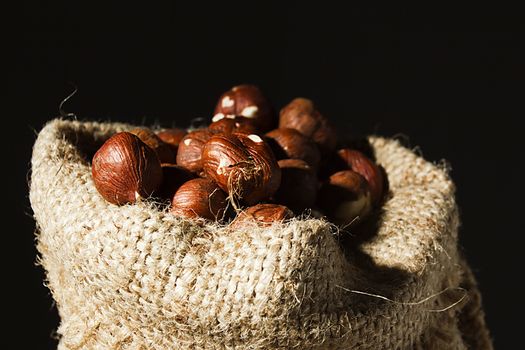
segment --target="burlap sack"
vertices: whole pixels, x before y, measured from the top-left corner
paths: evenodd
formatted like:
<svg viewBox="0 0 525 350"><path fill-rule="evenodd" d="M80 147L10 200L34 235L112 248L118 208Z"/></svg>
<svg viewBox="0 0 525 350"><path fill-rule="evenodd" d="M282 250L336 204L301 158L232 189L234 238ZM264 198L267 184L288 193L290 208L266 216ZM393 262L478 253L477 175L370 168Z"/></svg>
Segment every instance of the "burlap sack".
<svg viewBox="0 0 525 350"><path fill-rule="evenodd" d="M391 192L379 221L377 232L343 254L337 233L329 223L315 219L301 219L267 228L247 227L236 231L212 225L202 227L164 212L147 202L119 207L108 203L97 192L91 179L90 156L113 132L128 129L129 125L55 120L46 125L37 138L33 152L30 197L38 227L37 240L40 261L47 273L47 282L60 312L60 349L359 349L492 349L491 341L485 325L478 291L472 275L457 250L458 213L454 198L454 187L446 172L401 146L397 141L376 137L370 138L378 161L388 173Z"/></svg>

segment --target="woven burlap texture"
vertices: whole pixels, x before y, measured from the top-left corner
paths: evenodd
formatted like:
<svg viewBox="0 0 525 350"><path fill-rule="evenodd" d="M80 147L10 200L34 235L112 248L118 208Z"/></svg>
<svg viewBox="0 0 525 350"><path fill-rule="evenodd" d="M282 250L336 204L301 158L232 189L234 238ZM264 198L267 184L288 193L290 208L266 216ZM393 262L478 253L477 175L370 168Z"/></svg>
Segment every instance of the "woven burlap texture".
<svg viewBox="0 0 525 350"><path fill-rule="evenodd" d="M472 275L457 249L458 213L454 197L454 186L444 169L428 162L394 140L377 137L369 137L377 159L389 175L390 191L374 234L343 252L339 235L329 223L316 219L298 219L264 228L251 225L235 230L211 224L204 225L178 218L147 201L132 205L118 206L106 202L96 191L91 177L90 158L103 141L116 132L132 128L125 124L70 121L57 119L48 123L39 133L33 149L30 199L37 225L38 260L46 270L47 284L57 304L61 320L57 333L60 337L59 349L468 349L491 349L492 345L485 323L478 290ZM386 297L390 300L354 292L364 292Z"/></svg>

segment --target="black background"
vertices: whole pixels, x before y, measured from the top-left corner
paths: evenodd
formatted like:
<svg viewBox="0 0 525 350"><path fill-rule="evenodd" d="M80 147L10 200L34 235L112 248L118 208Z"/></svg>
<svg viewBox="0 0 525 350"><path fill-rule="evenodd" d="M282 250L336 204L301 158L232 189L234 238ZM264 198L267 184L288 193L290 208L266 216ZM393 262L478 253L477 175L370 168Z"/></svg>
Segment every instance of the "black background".
<svg viewBox="0 0 525 350"><path fill-rule="evenodd" d="M295 96L312 98L343 134L356 136L375 133L387 136L401 135L407 145L419 148L426 158L435 162L445 159L451 164L462 220L460 243L478 277L490 328L497 348L509 348L520 337L523 285L518 283L522 265L521 245L524 241L519 214L521 189L518 183L522 160L521 119L524 114L523 102L524 62L520 12L510 8L496 7L443 8L432 7L404 9L367 7L362 5L334 5L324 1L314 6L299 2L272 4L267 2L239 3L194 1L141 6L128 4L93 7L66 4L25 3L17 28L14 48L4 55L15 59L9 67L8 99L13 105L5 117L4 140L8 140L8 173L8 193L13 194L8 217L16 229L9 231L10 268L14 297L5 303L14 310L9 317L19 345L33 343L37 348L56 347L50 337L58 322L49 292L43 285L43 271L35 266L34 223L29 203L26 176L35 135L45 122L58 114L58 103L72 90L67 81L75 82L80 91L64 107L81 119L118 120L138 123L186 126L196 117L210 118L215 101L222 92L237 83L249 82L260 85L276 106L281 107Z"/></svg>

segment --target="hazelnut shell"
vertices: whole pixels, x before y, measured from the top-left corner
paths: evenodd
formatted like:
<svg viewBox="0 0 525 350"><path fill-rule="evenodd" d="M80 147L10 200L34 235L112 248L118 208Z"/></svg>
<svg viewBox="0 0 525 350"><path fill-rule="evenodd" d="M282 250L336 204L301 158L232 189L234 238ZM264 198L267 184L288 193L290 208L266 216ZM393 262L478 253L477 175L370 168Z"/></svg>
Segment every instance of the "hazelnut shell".
<svg viewBox="0 0 525 350"><path fill-rule="evenodd" d="M209 140L213 133L206 129L199 129L188 133L188 134L183 137L179 144L176 160L176 164L181 166L196 174L201 173L203 168L202 157L202 152L204 144Z"/></svg>
<svg viewBox="0 0 525 350"><path fill-rule="evenodd" d="M231 118L221 117L214 121L209 125L208 130L215 134L228 134L236 133L255 134L257 133L257 129L251 122L248 118L242 117L236 117Z"/></svg>
<svg viewBox="0 0 525 350"><path fill-rule="evenodd" d="M139 199L149 197L161 184L163 175L160 163L157 156L154 151L136 136L127 132L122 132L114 135L105 142L95 154L92 161L92 174L95 185L98 191L105 199L111 203L120 205L127 203L133 203Z"/></svg>
<svg viewBox="0 0 525 350"><path fill-rule="evenodd" d="M227 117L231 117L240 116L249 119L259 132L265 132L273 128L276 123L275 113L269 102L260 89L256 85L243 84L234 87L220 96L215 108L214 115L214 120L220 116Z"/></svg>
<svg viewBox="0 0 525 350"><path fill-rule="evenodd" d="M268 226L275 222L281 222L293 218L294 216L293 212L284 205L276 204L258 204L253 206L249 207L241 212L239 214L235 220L231 222L230 227L235 228L243 225L241 224L251 221L253 221L262 226Z"/></svg>
<svg viewBox="0 0 525 350"><path fill-rule="evenodd" d="M183 137L187 134L187 131L183 129L177 128L172 128L168 129L165 129L161 131L157 132L157 136L163 141L167 144L168 144L172 151L174 155L176 155L178 150L178 146Z"/></svg>
<svg viewBox="0 0 525 350"><path fill-rule="evenodd" d="M227 205L226 199L226 195L212 180L201 178L197 178L188 181L181 185L172 198L172 202L170 211L175 215L190 218L201 218L220 221L221 220Z"/></svg>
<svg viewBox="0 0 525 350"><path fill-rule="evenodd" d="M347 167L363 176L367 180L374 205L377 205L381 200L383 196L384 182L383 172L381 170L372 160L362 153L356 150L346 148L337 151L338 156L347 166Z"/></svg>
<svg viewBox="0 0 525 350"><path fill-rule="evenodd" d="M372 205L370 193L367 182L363 176L351 170L345 170L333 174L321 188L318 195L318 202L319 206L333 222L339 225L344 226L364 220L371 212Z"/></svg>
<svg viewBox="0 0 525 350"><path fill-rule="evenodd" d="M311 139L305 136L295 129L289 128L279 128L271 131L266 134L267 141L272 148L277 159L300 159L304 161L314 168L318 167L321 157L318 147Z"/></svg>
<svg viewBox="0 0 525 350"><path fill-rule="evenodd" d="M326 118L317 111L312 101L305 98L297 98L293 100L280 111L279 124L279 128L292 128L297 130L306 136L311 138L319 147L322 154L327 154L335 149L337 142L337 135L335 130Z"/></svg>
<svg viewBox="0 0 525 350"><path fill-rule="evenodd" d="M203 151L203 168L206 175L213 180L225 191L229 193L232 198L245 201L248 205L252 205L273 195L279 186L281 178L281 172L276 160L269 146L259 136L236 133L229 135L214 135L205 145Z"/></svg>
<svg viewBox="0 0 525 350"><path fill-rule="evenodd" d="M170 146L163 141L151 130L147 128L136 128L129 131L131 133L135 135L141 139L144 143L154 150L159 158L160 163L174 163L176 159L176 153L174 153Z"/></svg>

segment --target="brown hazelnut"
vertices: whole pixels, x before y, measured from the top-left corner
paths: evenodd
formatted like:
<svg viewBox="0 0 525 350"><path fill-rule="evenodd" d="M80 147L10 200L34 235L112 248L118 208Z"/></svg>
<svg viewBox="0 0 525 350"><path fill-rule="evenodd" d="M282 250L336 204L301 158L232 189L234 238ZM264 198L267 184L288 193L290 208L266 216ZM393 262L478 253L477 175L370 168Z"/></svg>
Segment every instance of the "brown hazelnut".
<svg viewBox="0 0 525 350"><path fill-rule="evenodd" d="M181 185L195 177L193 173L186 169L182 167L175 164L165 164L161 164L163 173L163 181L160 187L157 192L157 196L163 199L169 199L171 200L174 194L178 189Z"/></svg>
<svg viewBox="0 0 525 350"><path fill-rule="evenodd" d="M318 147L311 139L305 136L295 129L287 128L279 128L271 131L266 134L267 140L278 159L284 159L288 158L295 159L299 159L303 160L315 169L318 167L321 157Z"/></svg>
<svg viewBox="0 0 525 350"><path fill-rule="evenodd" d="M280 111L279 128L292 128L297 130L306 136L312 138L314 142L318 145L322 154L327 154L335 149L337 141L337 137L336 132L327 119L316 110L312 101L305 98L297 98L293 100Z"/></svg>
<svg viewBox="0 0 525 350"><path fill-rule="evenodd" d="M316 199L318 188L318 182L315 172L305 161L298 159L285 159L277 161L281 171L281 184L274 196L275 201L285 205L298 214L308 208L312 208Z"/></svg>
<svg viewBox="0 0 525 350"><path fill-rule="evenodd" d="M337 153L339 157L347 166L347 167L363 176L367 181L369 186L373 204L376 205L380 202L383 196L384 180L382 171L372 160L359 151L345 148L338 151Z"/></svg>
<svg viewBox="0 0 525 350"><path fill-rule="evenodd" d="M235 228L240 226L244 223L251 221L254 221L258 224L262 226L268 226L275 222L281 222L293 218L294 216L293 212L285 206L277 204L257 204L246 209L239 213L235 220L231 222L230 227Z"/></svg>
<svg viewBox="0 0 525 350"><path fill-rule="evenodd" d="M160 163L158 158L154 151L136 136L127 132L122 132L114 135L105 142L95 154L92 161L92 174L95 185L99 193L108 201L114 204L118 204L133 203L139 199L149 197L160 185L162 181L162 172Z"/></svg>
<svg viewBox="0 0 525 350"><path fill-rule="evenodd" d="M208 129L199 129L188 133L181 141L179 144L176 160L176 164L181 166L196 174L201 173L203 168L202 159L202 150L204 145L210 138L212 134Z"/></svg>
<svg viewBox="0 0 525 350"><path fill-rule="evenodd" d="M170 210L174 215L190 218L196 218L200 217L210 220L221 220L227 205L225 193L211 180L202 178L196 178L186 182L174 193L172 200L172 205Z"/></svg>
<svg viewBox="0 0 525 350"><path fill-rule="evenodd" d="M136 128L129 131L131 133L135 135L141 139L144 143L154 150L158 157L161 163L174 163L176 159L176 154L172 150L169 145L164 142L151 130L147 128Z"/></svg>
<svg viewBox="0 0 525 350"><path fill-rule="evenodd" d="M170 146L171 149L174 155L176 155L178 150L178 146L183 137L187 134L187 131L183 129L177 128L171 128L169 129L165 129L158 132L157 131L157 136L163 141Z"/></svg>
<svg viewBox="0 0 525 350"><path fill-rule="evenodd" d="M253 85L244 84L236 86L223 94L219 99L215 109L212 121L216 122L218 118L233 118L237 116L241 116L249 119L254 126L261 132L267 131L273 128L276 121L275 113L269 102L258 87Z"/></svg>
<svg viewBox="0 0 525 350"><path fill-rule="evenodd" d="M213 122L209 125L208 130L215 134L227 134L236 133L255 134L257 133L257 129L251 122L248 118L242 117L227 118L222 115L220 115L216 117L215 116Z"/></svg>
<svg viewBox="0 0 525 350"><path fill-rule="evenodd" d="M276 160L270 148L260 136L254 134L250 135L236 133L229 135L220 134L212 136L204 146L202 156L203 168L206 175L217 183L221 189L229 193L231 198L237 200L244 200L248 205L252 205L273 195L279 186L281 177L281 172Z"/></svg>
<svg viewBox="0 0 525 350"><path fill-rule="evenodd" d="M362 221L371 211L371 197L367 182L363 176L351 170L345 170L333 174L321 188L318 195L318 204L335 224L343 226Z"/></svg>

